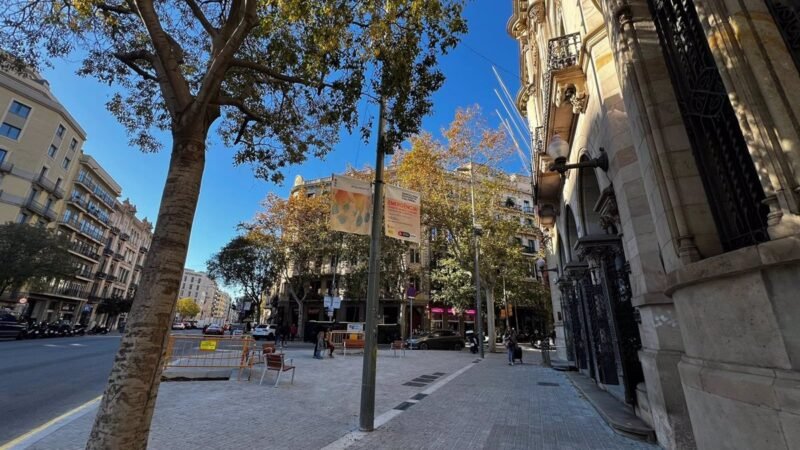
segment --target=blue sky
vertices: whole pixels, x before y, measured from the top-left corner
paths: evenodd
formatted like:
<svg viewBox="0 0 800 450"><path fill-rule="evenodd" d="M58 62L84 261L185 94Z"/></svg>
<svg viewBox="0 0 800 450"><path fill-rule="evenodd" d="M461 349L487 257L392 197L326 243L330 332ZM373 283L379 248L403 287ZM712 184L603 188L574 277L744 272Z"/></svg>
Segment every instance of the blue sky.
<svg viewBox="0 0 800 450"><path fill-rule="evenodd" d="M309 159L306 163L285 169L286 181L280 186L255 178L249 166L234 167L232 157L233 150L223 147L218 138L211 137L203 183L192 233L186 267L196 270L205 270L205 263L209 256L223 246L236 232L236 225L253 217L266 195L271 192L286 197L295 175L300 174L306 179L322 177L344 170L348 164L356 166L374 165L374 144L364 144L357 137L346 136L324 160ZM424 129L436 134L451 121L456 108L479 104L492 125L500 124L493 110L502 108L493 91L498 85L490 67L494 63L514 96L519 86L517 44L506 33L505 28L512 9L512 0L472 0L465 11L470 30L459 46L442 60L442 69L447 78L446 84L434 95L434 112L424 120ZM44 71L53 92L87 132L88 138L83 150L94 157L123 187L122 199L129 197L137 206L140 217L147 217L154 221L157 214L169 160L169 153L146 154L128 146L124 129L106 110L104 105L114 90L90 78L82 78L75 75L78 61L57 61L55 69ZM362 107L362 112L375 115L376 107ZM521 170L517 163L511 170Z"/></svg>

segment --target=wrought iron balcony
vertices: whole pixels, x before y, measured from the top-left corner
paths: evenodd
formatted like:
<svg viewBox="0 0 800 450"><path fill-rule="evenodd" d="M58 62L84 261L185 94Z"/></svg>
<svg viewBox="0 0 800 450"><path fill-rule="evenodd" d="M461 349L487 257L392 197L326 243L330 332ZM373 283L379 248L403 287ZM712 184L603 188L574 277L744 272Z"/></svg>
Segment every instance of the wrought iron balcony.
<svg viewBox="0 0 800 450"><path fill-rule="evenodd" d="M92 247L85 243L77 241L71 242L70 249L71 251L75 252L87 257L95 262L99 261L99 255Z"/></svg>
<svg viewBox="0 0 800 450"><path fill-rule="evenodd" d="M41 175L33 181L45 190L51 193L56 197L60 199L64 198L65 192L60 186L43 175Z"/></svg>
<svg viewBox="0 0 800 450"><path fill-rule="evenodd" d="M47 206L41 204L32 199L30 199L25 203L25 207L32 212L40 216L48 219L52 221L56 220L57 216L56 212L51 208Z"/></svg>
<svg viewBox="0 0 800 450"><path fill-rule="evenodd" d="M136 264L135 266L135 270L143 271L141 270L143 270L143 266L140 264Z"/></svg>
<svg viewBox="0 0 800 450"><path fill-rule="evenodd" d="M114 253L113 258L114 260L121 261L125 258L124 257L122 254L118 253Z"/></svg>
<svg viewBox="0 0 800 450"><path fill-rule="evenodd" d="M107 247L103 249L103 255L106 256L113 256L115 252L111 248Z"/></svg>
<svg viewBox="0 0 800 450"><path fill-rule="evenodd" d="M119 238L123 241L127 241L130 239L130 235L126 233L122 232L124 233L120 233Z"/></svg>
<svg viewBox="0 0 800 450"><path fill-rule="evenodd" d="M550 39L548 43L547 66L547 71L544 78L543 95L544 93L544 125L552 129L550 120L551 108L554 102L552 89L554 78L558 73L578 66L581 48L581 40L579 32L570 34ZM547 137L547 133L544 133L543 139ZM543 143L542 150L547 146Z"/></svg>
<svg viewBox="0 0 800 450"><path fill-rule="evenodd" d="M107 273L100 271L99 271L95 273L95 277L98 279L106 279L108 275L107 274Z"/></svg>
<svg viewBox="0 0 800 450"><path fill-rule="evenodd" d="M140 253L147 253L148 251L148 247L144 246L140 246L140 250L139 248Z"/></svg>
<svg viewBox="0 0 800 450"><path fill-rule="evenodd" d="M120 231L119 227L113 226L111 228L111 233L115 235L117 235L121 232Z"/></svg>
<svg viewBox="0 0 800 450"><path fill-rule="evenodd" d="M112 282L117 281L117 277L109 274L110 275L106 275L106 279L107 281Z"/></svg>
<svg viewBox="0 0 800 450"><path fill-rule="evenodd" d="M92 272L89 268L78 269L75 275L80 277L92 279Z"/></svg>
<svg viewBox="0 0 800 450"><path fill-rule="evenodd" d="M73 285L65 286L60 286L48 285L36 290L35 292L40 293L78 298L84 299L88 298L88 291L82 287Z"/></svg>

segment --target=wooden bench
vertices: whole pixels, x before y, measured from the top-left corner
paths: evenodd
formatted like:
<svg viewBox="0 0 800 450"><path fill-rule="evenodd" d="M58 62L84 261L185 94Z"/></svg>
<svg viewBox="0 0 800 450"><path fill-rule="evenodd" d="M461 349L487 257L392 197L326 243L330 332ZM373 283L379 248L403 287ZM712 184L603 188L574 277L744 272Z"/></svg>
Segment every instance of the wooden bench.
<svg viewBox="0 0 800 450"><path fill-rule="evenodd" d="M343 354L346 356L348 349L353 350L359 350L363 351L365 347L365 341L362 339L345 339L343 342Z"/></svg>
<svg viewBox="0 0 800 450"><path fill-rule="evenodd" d="M285 354L281 353L264 353L265 363L260 382L258 383L261 385L266 374L270 370L278 372L277 375L274 387L277 387L282 373L288 371L292 371L291 385L293 382L295 371L295 366L292 365L293 359L289 360L288 364L285 363Z"/></svg>
<svg viewBox="0 0 800 450"><path fill-rule="evenodd" d="M390 349L393 350L395 358L397 356L397 352L398 350L402 351L402 355L405 356L405 345L403 341L401 340L394 340L390 345Z"/></svg>

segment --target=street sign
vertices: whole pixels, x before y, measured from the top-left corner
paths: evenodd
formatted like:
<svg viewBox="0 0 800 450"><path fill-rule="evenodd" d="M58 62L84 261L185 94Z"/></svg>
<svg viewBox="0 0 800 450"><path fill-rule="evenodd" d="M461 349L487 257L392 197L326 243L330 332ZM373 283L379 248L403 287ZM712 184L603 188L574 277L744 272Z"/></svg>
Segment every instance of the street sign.
<svg viewBox="0 0 800 450"><path fill-rule="evenodd" d="M337 297L333 297L333 308L335 309L339 309L341 306L342 298L339 296L335 296Z"/></svg>
<svg viewBox="0 0 800 450"><path fill-rule="evenodd" d="M323 301L325 309L329 310L332 309L333 302L333 298L330 296L326 295L325 297L324 295L324 301Z"/></svg>
<svg viewBox="0 0 800 450"><path fill-rule="evenodd" d="M203 351L215 351L217 346L217 341L215 340L204 340L200 342L200 350Z"/></svg>

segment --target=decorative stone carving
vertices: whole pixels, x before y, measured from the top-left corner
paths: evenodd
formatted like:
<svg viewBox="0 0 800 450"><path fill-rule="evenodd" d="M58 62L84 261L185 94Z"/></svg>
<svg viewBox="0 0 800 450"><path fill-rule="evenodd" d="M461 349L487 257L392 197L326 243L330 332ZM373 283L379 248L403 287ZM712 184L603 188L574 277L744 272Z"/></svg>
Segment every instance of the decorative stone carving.
<svg viewBox="0 0 800 450"><path fill-rule="evenodd" d="M534 0L529 4L528 11L528 15L532 23L539 24L543 23L545 18L546 11L545 4L545 0Z"/></svg>
<svg viewBox="0 0 800 450"><path fill-rule="evenodd" d="M620 220L618 207L613 189L613 186L607 186L602 192L594 209L600 216L600 226L608 235L616 235L619 233L620 225Z"/></svg>
<svg viewBox="0 0 800 450"><path fill-rule="evenodd" d="M587 105L588 98L583 80L570 80L570 82L556 83L555 94L553 97L554 106L559 107L566 104L572 105L573 114L577 114L584 113Z"/></svg>

